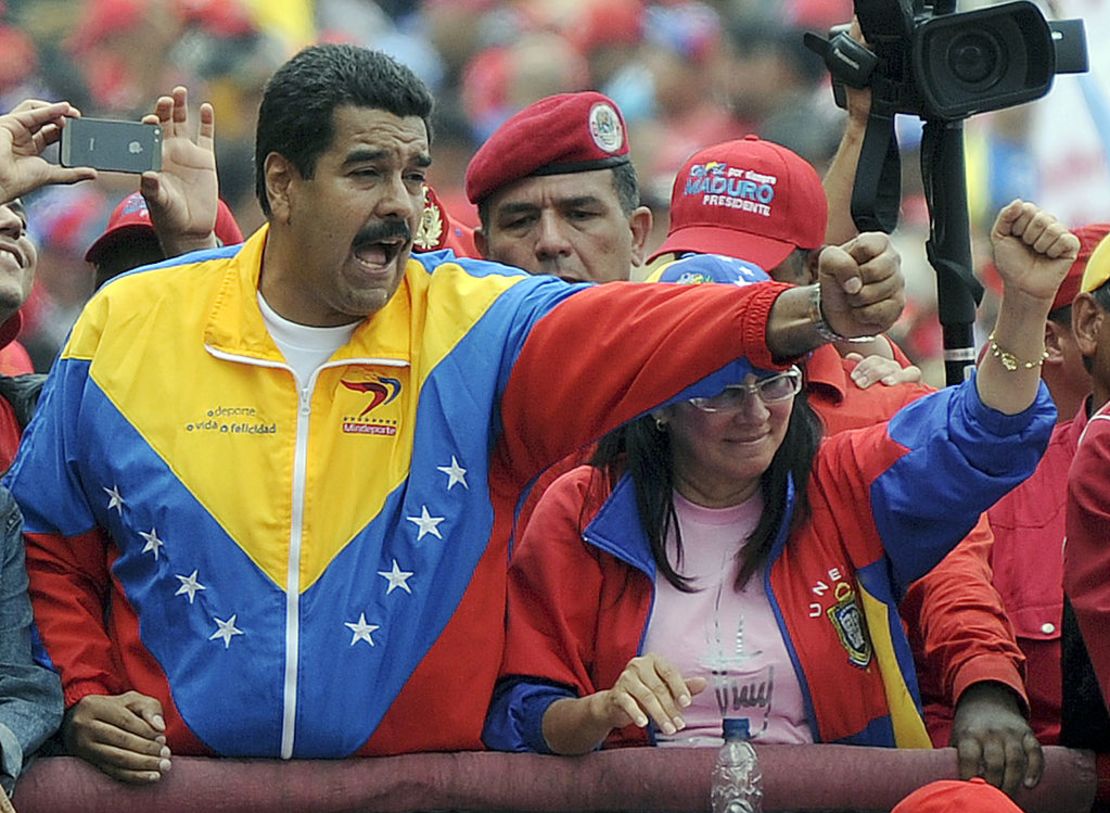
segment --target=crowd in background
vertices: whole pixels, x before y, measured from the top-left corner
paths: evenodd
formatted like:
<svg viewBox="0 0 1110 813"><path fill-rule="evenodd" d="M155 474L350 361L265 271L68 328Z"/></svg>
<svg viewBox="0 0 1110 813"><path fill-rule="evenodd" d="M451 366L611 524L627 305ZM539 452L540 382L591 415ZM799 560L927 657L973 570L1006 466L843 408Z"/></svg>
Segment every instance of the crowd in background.
<svg viewBox="0 0 1110 813"><path fill-rule="evenodd" d="M23 101L5 121L12 172L0 179L15 263L29 281L36 261L24 233L30 222L42 255L21 338L44 370L80 310L28 437L4 482L20 505L37 627L71 707L60 732L66 748L120 781L159 782L175 754L323 757L485 747L579 753L634 724L638 737L658 736L621 701L652 685L641 663L667 678L677 707L645 708L665 738L687 727L679 713L701 689L651 658L691 636L668 624L695 606L630 623L612 643L596 635L600 619L564 634L570 652L593 635L621 676L602 671L573 696L567 675L526 671L551 653L546 625L575 594L609 609L604 589L580 590L595 551L639 567L636 550L608 551L610 504L632 515L624 469L637 489L636 517L669 584L686 593L667 552L670 521L681 563L678 497L709 510L745 507L720 533L722 561L741 561L732 593L765 586L729 609L736 659L768 635L767 677L793 663L797 678L777 712L792 740L912 747L954 744L964 778L978 773L1010 792L1035 786L1045 763L1026 708L1013 619L1025 608L998 602L989 564L1020 563L1022 590L1051 562L968 533L981 511L1030 474L1047 440L1066 436L1040 382L1063 356L1057 287L1066 273L1077 287L1071 342L1093 364L1094 398L1076 421L1105 403L1107 257L1081 269L1081 237L1024 197L1050 198L1082 151L1061 140L1047 165L1037 156L1044 108L1035 105L977 118L968 131L970 205L979 253L988 254L985 220L1002 207L989 237L997 267L975 260L992 297L980 311L987 348L976 379L925 397L891 422L819 443L817 397L793 399L817 383L821 343L840 388L829 410L865 393L870 424L919 374L881 337L904 309L897 253L885 235L868 234L821 253L847 184L823 189L814 168L842 167L844 114L835 108L823 67L801 38L852 16L849 0L775 3L634 2L222 3L175 0L92 0L82 5L0 1L9 60L0 72L0 99L69 99L88 116L157 120L166 130L158 197L142 179L163 257L188 252L200 216L186 196L216 208L215 142L221 193L251 239L201 224L206 249L116 283L82 309L94 283L88 252L121 197L137 205L135 175L64 186L92 172L44 165L39 153L77 113L65 102ZM646 255L675 253L680 282L742 255L798 288L708 286L694 293L623 284L569 288L567 268L528 265L532 223L558 217L599 226L577 261L614 259L619 280ZM902 228L897 236L912 299L893 334L936 384L940 344L923 245L929 227L915 153L920 121L903 116ZM690 206L742 209L707 194L690 204L671 185L744 167L743 187L775 182L776 211L805 235L777 236L774 256L748 254L743 221L704 226ZM529 277L431 251L408 263L409 235L427 224L428 184L458 222L483 225L473 241L485 258L527 268ZM536 525L520 510L520 488L636 413L644 417L602 440L591 467L550 487ZM1039 554L1058 552L1066 477L1043 475L1051 489L1024 489L1019 520L1057 508ZM446 721L456 702L440 685L462 647L487 654L452 694L472 699L429 738L411 710ZM850 353L862 340L913 376L866 390ZM1097 79L1087 78L1065 123L1106 133ZM245 692L282 685L233 721L213 701L231 673ZM1073 183L1063 221L1106 220L1106 206ZM933 690L951 718L951 736L939 735L920 712ZM393 467L351 482L348 467L370 450ZM798 151L777 177L758 164L757 150L786 151ZM0 392L8 421L12 455L24 422L17 400ZM342 651L344 668L308 679L300 666ZM654 218L625 190L632 160ZM584 396L578 382L602 361L609 372ZM576 574L542 593L527 584L550 573ZM774 372L771 359L804 354L804 368ZM1037 628L1047 637L1066 616L1051 606ZM659 586L658 571L640 567L644 597ZM509 545L508 628L499 626ZM290 484L253 478L258 470L294 473ZM200 646L178 647L177 614ZM196 144L186 134L190 99L200 119ZM612 317L631 313L630 329L605 333ZM644 462L669 461L670 472L652 479ZM629 574L615 569L612 583L625 596ZM671 506L662 524L643 505ZM502 646L501 679L485 713ZM255 131L263 174L253 179ZM669 391L677 402L643 413ZM587 142L563 143L564 125Z"/></svg>
<svg viewBox="0 0 1110 813"><path fill-rule="evenodd" d="M509 116L537 98L563 91L597 88L618 102L628 124L631 148L645 201L656 213L651 248L666 234L669 193L676 170L697 148L753 132L793 149L822 171L836 149L844 115L834 104L823 62L802 45L802 31L822 32L852 16L852 0L732 0L647 2L643 0L329 0L0 0L0 109L8 110L22 98L67 99L88 115L138 120L168 86L187 85L194 100L214 103L221 193L247 234L263 221L253 191L252 161L255 115L264 81L284 60L310 41L342 41L383 50L413 68L435 93L435 161L429 179L453 218L475 226L477 216L461 191L465 166L478 146ZM1073 226L1107 217L1110 192L1083 192L1108 173L1101 141L1067 150L1044 126L1097 132L1100 106L1097 53L1090 82L1063 76L1046 101L976 118L968 127L969 178L975 232L984 235L992 213L1018 194L1039 200ZM23 340L37 369L45 371L94 283L83 253L102 231L113 206L138 187L134 176L106 174L95 184L48 188L28 204L42 259L35 293L25 309ZM899 248L904 258L911 300L894 334L933 384L941 384L941 340L933 303L935 283L923 253L929 225L915 152L921 122L899 116L904 178ZM1072 0L1051 10L1087 19L1089 40L1105 12L1103 0ZM980 311L985 324L993 316L990 270L986 271L988 306ZM1043 113L1049 103L1069 105L1068 114ZM1053 144L1043 159L1039 140Z"/></svg>

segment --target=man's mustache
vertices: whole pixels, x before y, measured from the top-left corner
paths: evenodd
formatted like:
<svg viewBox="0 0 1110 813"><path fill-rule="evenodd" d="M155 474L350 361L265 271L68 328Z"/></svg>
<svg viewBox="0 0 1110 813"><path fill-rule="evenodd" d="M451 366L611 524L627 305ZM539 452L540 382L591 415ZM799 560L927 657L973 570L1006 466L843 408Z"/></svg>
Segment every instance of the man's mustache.
<svg viewBox="0 0 1110 813"><path fill-rule="evenodd" d="M387 239L399 237L408 242L412 240L411 231L407 222L399 219L391 219L374 222L366 225L356 234L353 242L356 246L368 243L379 242Z"/></svg>

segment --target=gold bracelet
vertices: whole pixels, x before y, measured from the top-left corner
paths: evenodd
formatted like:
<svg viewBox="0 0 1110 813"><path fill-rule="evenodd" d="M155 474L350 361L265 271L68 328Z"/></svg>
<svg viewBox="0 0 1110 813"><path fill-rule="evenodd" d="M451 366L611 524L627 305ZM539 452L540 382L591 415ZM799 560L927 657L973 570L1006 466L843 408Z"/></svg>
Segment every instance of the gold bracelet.
<svg viewBox="0 0 1110 813"><path fill-rule="evenodd" d="M1021 361L1012 354L1000 348L996 342L993 331L988 337L989 346L992 356L998 359L1003 367L1008 371L1014 371L1020 368L1027 369L1035 369L1040 367L1048 357L1048 351L1043 351L1041 357L1036 361Z"/></svg>

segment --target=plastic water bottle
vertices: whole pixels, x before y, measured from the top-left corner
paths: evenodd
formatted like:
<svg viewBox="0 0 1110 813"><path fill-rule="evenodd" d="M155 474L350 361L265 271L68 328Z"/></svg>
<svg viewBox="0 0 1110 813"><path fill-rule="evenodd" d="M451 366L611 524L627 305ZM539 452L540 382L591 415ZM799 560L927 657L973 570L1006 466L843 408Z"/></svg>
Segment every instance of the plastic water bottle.
<svg viewBox="0 0 1110 813"><path fill-rule="evenodd" d="M725 718L723 722L724 743L719 752L712 776L711 807L713 813L762 813L762 797L761 776L755 751L750 742L750 726L748 718Z"/></svg>

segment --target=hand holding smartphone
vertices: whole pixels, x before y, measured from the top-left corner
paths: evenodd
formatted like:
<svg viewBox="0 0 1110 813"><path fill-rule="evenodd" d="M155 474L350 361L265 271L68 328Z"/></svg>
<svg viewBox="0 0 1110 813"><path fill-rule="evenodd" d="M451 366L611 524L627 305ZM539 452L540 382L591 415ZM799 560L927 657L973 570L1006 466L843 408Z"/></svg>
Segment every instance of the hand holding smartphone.
<svg viewBox="0 0 1110 813"><path fill-rule="evenodd" d="M74 118L66 121L61 133L60 163L64 167L91 167L99 170L140 174L149 171L160 171L162 162L162 128L158 125L130 121L92 118Z"/></svg>

